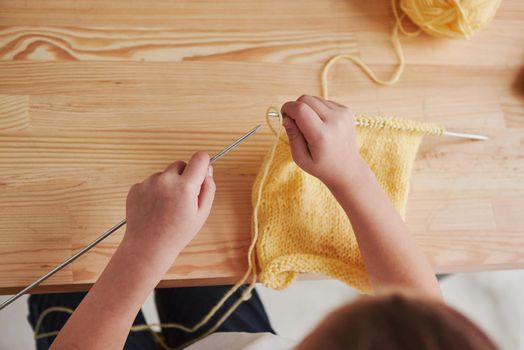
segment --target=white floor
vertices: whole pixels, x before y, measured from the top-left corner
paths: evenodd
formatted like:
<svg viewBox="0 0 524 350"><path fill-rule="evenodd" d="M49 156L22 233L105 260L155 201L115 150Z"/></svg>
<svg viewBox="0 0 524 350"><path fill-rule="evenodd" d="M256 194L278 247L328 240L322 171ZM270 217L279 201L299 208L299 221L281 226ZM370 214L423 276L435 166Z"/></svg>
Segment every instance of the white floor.
<svg viewBox="0 0 524 350"><path fill-rule="evenodd" d="M453 275L442 281L441 285L446 301L470 317L486 331L500 345L501 349L514 350L524 350L524 304L521 299L524 295L524 271L517 270L513 271L489 272ZM330 280L323 281L297 281L287 290L278 292L261 287L257 287L264 302L273 325L279 334L291 339L300 339L306 334L331 310L355 297L356 293L341 283ZM0 312L0 349L34 349L31 330L26 320L27 312L26 299L24 298ZM144 305L144 311L148 322L158 322L153 300L150 296ZM1 296L0 301L6 300L6 296Z"/></svg>

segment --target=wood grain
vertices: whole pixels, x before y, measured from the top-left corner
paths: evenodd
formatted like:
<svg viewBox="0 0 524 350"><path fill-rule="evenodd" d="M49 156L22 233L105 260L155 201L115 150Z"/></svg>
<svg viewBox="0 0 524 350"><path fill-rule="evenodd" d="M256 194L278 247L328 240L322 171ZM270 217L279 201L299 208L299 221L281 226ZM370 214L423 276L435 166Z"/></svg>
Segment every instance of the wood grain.
<svg viewBox="0 0 524 350"><path fill-rule="evenodd" d="M0 95L0 131L13 131L25 129L29 126L29 100L28 96L4 95Z"/></svg>
<svg viewBox="0 0 524 350"><path fill-rule="evenodd" d="M305 93L319 94L319 71L327 58L338 53L356 54L382 76L390 74L396 63L388 40L393 22L388 0L360 2L343 0L194 2L186 1L35 1L2 0L0 10L0 293L10 293L25 285L86 244L123 217L127 188L176 159L186 159L196 150L216 152L263 119L264 110ZM445 40L428 37L401 38L408 65L400 82L391 88L374 85L350 63L339 63L330 74L331 98L351 106L356 113L392 115L440 122L451 130L478 132L491 137L486 143L432 136L424 141L415 164L407 217L408 225L430 259L437 273L524 267L524 80L524 7L519 0L505 0L492 23L470 40ZM213 212L199 236L187 247L162 281L161 286L197 285L234 282L246 268L246 252L250 239L251 185L273 136L264 128L215 165L218 192ZM124 234L120 231L41 286L38 291L85 290L97 278Z"/></svg>
<svg viewBox="0 0 524 350"><path fill-rule="evenodd" d="M4 27L0 32L0 60L97 60L120 61L124 60L165 61L199 60L210 61L224 61L307 62L324 60L337 53L342 49L357 54L357 37L351 33L341 33L335 36L330 32L302 31L266 32L183 32L168 29L161 30L157 29L101 29L89 30L78 28L17 27Z"/></svg>

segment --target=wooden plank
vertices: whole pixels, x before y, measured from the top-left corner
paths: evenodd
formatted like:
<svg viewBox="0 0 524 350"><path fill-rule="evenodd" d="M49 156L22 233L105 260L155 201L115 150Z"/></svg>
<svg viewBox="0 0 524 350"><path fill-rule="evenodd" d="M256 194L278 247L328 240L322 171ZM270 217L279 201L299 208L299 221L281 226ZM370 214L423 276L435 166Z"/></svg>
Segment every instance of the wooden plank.
<svg viewBox="0 0 524 350"><path fill-rule="evenodd" d="M11 209L11 215L2 219L5 226L10 227L20 222L20 215L30 206L46 207L63 206L62 211L42 220L53 227L53 232L67 235L71 226L56 220L56 215L68 218L83 230L74 235L71 250L78 250L124 215L123 211L125 195L130 185L169 163L172 158L186 158L193 150L206 145L210 149L234 137L229 133L214 133L187 138L188 132L127 132L99 131L95 134L88 132L61 132L59 137L33 132L18 136L11 135L2 137L1 154L3 171L11 186L3 190L4 201ZM514 247L503 244L506 240L519 241L521 234L513 229L512 223L497 224L490 197L500 198L505 191L510 199L501 202L515 212L524 204L524 185L516 186L516 182L524 176L524 167L521 160L508 159L500 160L493 156L501 146L511 139L511 134L502 132L498 135L491 134L495 144L450 142L444 138L428 138L422 148L415 169L412 192L408 209L408 223L422 246L432 257L438 271L443 272L461 268L472 269L498 266L484 261L495 253L501 255L501 264L524 264L524 255L514 251ZM165 279L188 280L208 278L227 278L233 270L238 276L245 266L245 251L249 243L250 215L250 187L261 160L271 140L271 135L266 132L258 135L216 165L216 178L219 190L214 210L202 232L180 258ZM73 282L90 283L96 278L99 267L106 264L121 238L121 232L104 242L90 254L73 265ZM453 240L462 240L479 232L492 234L483 241L475 240L476 258L465 245L451 250L441 248ZM477 169L460 167L469 155L485 165ZM7 167L10 158L16 158L19 169ZM40 178L49 168L55 169L44 183ZM493 252L494 245L500 246L500 252ZM71 181L79 172L83 178ZM447 151L435 154L434 149ZM38 269L43 273L47 265ZM440 181L441 191L436 186ZM485 159L477 158L480 153ZM516 137L522 139L520 132Z"/></svg>
<svg viewBox="0 0 524 350"><path fill-rule="evenodd" d="M388 41L393 21L391 10L382 1L356 2L343 0L198 2L192 1L112 1L102 2L55 0L45 2L4 0L0 4L0 206L0 293L13 292L79 249L123 217L127 188L176 159L187 159L196 149L214 153L254 125L262 122L267 106L276 106L303 93L320 93L319 75L325 59L336 53L352 53L370 64L378 75L387 77L397 64ZM521 212L524 207L524 117L524 91L522 61L524 54L524 8L519 0L504 0L493 22L469 41L436 39L426 35L401 39L408 64L400 82L392 87L377 86L348 62L338 64L330 73L331 98L348 105L358 114L382 114L439 122L449 129L482 133L491 137L486 143L439 137L425 138L415 164L407 217L408 224L438 273L524 267L524 230ZM251 185L273 137L266 127L215 165L218 195L209 221L160 283L165 286L231 283L246 269L246 250L250 241ZM124 231L116 233L37 290L41 291L85 289L95 280L121 239Z"/></svg>
<svg viewBox="0 0 524 350"><path fill-rule="evenodd" d="M0 132L23 130L29 126L29 115L28 111L29 107L29 100L28 96L0 95Z"/></svg>
<svg viewBox="0 0 524 350"><path fill-rule="evenodd" d="M298 86L302 86L309 91L319 90L317 80L319 65L310 65L262 64L223 62L134 62L81 61L75 62L68 61L62 62L7 61L0 63L0 93L39 95L55 94L60 95L83 94L94 95L122 94L135 96L150 95L200 95L211 96L221 92L245 98L268 90L278 94L289 94L289 82L281 81L284 76ZM487 74L494 77L497 72L487 72Z"/></svg>
<svg viewBox="0 0 524 350"><path fill-rule="evenodd" d="M216 62L143 62L70 61L60 62L9 61L0 63L0 94L41 95L76 95L81 94L94 95L105 95L110 94L139 96L146 95L206 95L227 94L244 98L254 95L260 95L268 90L270 94L295 96L302 91L318 94L321 64L309 64L293 65L289 64ZM410 66L397 88L408 86L415 89L424 89L437 87L441 89L452 89L483 85L504 86L516 75L517 69L497 67L493 68L426 66ZM352 91L370 87L374 92L388 88L372 86L368 78L348 64L339 64L332 70L331 91L345 91L348 97ZM392 69L390 64L374 67L377 73L384 76L390 73Z"/></svg>
<svg viewBox="0 0 524 350"><path fill-rule="evenodd" d="M31 96L30 104L31 122L32 130L55 130L84 131L93 129L102 130L157 130L161 129L184 130L202 130L226 132L247 130L263 120L265 112L268 106L273 105L278 106L285 101L285 97L270 94L247 97L242 98L238 96L229 94L211 95L193 95L181 96L177 94L169 95L143 95L139 98L129 95L122 95L112 94L107 96L91 95L37 95ZM195 115L203 116L195 119Z"/></svg>
<svg viewBox="0 0 524 350"><path fill-rule="evenodd" d="M63 27L4 27L0 32L0 60L92 60L121 61L170 61L195 60L200 61L287 62L291 63L308 62L321 62L338 53L341 49L357 55L357 37L351 33L343 32L333 36L333 32L301 31L241 32L236 31L220 32L182 32L171 29L115 29Z"/></svg>
<svg viewBox="0 0 524 350"><path fill-rule="evenodd" d="M72 3L66 0L52 0L44 4L36 0L21 3L15 0L3 0L0 15L0 22L6 25L18 25L22 24L62 26L125 27L149 28L172 27L182 30L197 31L210 27L219 30L245 30L249 28L253 30L266 30L278 26L282 27L319 30L324 29L331 30L341 26L356 29L369 22L371 16L391 17L391 9L378 1L365 6L361 3L336 0L320 2L314 0L296 1L287 1L271 0L262 2L237 0L222 3L213 1L195 1L187 0L174 2L162 0L156 0L153 5L148 1L132 1L120 0L108 2L100 2L95 5L87 0Z"/></svg>

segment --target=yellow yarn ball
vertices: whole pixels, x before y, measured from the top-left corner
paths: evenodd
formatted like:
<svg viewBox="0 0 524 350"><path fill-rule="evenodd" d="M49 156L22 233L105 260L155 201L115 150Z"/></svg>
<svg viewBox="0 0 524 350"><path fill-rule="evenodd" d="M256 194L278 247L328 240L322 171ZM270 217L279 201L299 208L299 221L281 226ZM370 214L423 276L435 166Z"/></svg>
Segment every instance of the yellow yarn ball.
<svg viewBox="0 0 524 350"><path fill-rule="evenodd" d="M455 38L469 38L473 35L475 31L491 21L497 10L500 4L501 0L400 0L400 7L407 16L424 31L432 36Z"/></svg>

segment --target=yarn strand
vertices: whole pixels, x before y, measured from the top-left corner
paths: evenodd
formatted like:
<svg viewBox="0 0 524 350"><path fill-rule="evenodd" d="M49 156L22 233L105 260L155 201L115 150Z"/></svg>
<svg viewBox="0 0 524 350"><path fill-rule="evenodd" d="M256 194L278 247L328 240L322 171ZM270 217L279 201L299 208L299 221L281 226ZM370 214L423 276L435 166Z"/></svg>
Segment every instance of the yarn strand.
<svg viewBox="0 0 524 350"><path fill-rule="evenodd" d="M136 325L131 328L131 332L137 332L147 330L151 332L157 342L165 349L180 349L188 346L206 337L217 330L238 307L245 301L250 299L252 295L252 291L255 287L258 277L256 262L256 255L255 250L259 235L258 220L258 212L262 198L263 189L268 177L270 166L274 158L277 146L280 141L287 142L282 136L282 116L279 110L273 107L269 107L266 113L266 120L269 127L275 136L266 166L264 167L262 177L257 190L257 199L253 209L251 242L249 246L247 255L248 267L245 273L198 323L191 327L175 323L161 323ZM157 334L152 327L158 327L170 329L178 329L188 333L193 333L205 326L231 296L248 280L250 275L252 276L249 284L239 297L212 326L201 335L177 348L172 348L167 345L162 337ZM39 332L44 318L49 314L55 312L60 312L73 314L74 310L66 307L51 307L44 310L38 319L35 325L34 336L35 340L58 335L59 331L54 331L42 333ZM270 111L278 113L279 127L275 130L267 117Z"/></svg>
<svg viewBox="0 0 524 350"><path fill-rule="evenodd" d="M395 19L395 26L399 28L397 29L402 33L407 36L412 37L418 36L421 32L421 31L420 27L419 29L414 31L410 31L406 30L403 24L403 21L406 16L407 15L403 14L399 15L399 13L397 5L396 0L391 0L391 5Z"/></svg>
<svg viewBox="0 0 524 350"><path fill-rule="evenodd" d="M415 36L419 34L420 30L414 32L410 32L405 29L402 22L404 15L399 16L396 3L396 0L392 0L391 3L395 17L395 22L390 39L396 56L398 60L397 66L389 78L389 79L380 79L371 68L359 58L353 55L345 54L336 55L328 60L324 66L321 73L321 91L322 95L325 99L329 99L328 84L328 76L331 69L339 60L349 60L358 67L374 82L378 84L387 86L392 85L398 82L403 72L405 65L405 59L399 36L399 31L408 36Z"/></svg>
<svg viewBox="0 0 524 350"><path fill-rule="evenodd" d="M340 60L348 60L358 67L374 82L380 85L392 85L398 82L403 72L405 65L405 59L399 36L399 32L409 37L417 36L423 31L433 36L455 38L471 38L475 31L492 20L502 0L472 0L468 1L454 0L448 1L426 0L391 0L392 11L395 19L395 23L392 30L391 39L392 46L398 60L396 68L388 79L379 78L369 66L356 56L348 54L342 54L334 56L327 61L321 72L321 93L324 98L328 98L328 74L333 65ZM418 26L417 30L410 31L405 28L403 23L406 16Z"/></svg>
<svg viewBox="0 0 524 350"><path fill-rule="evenodd" d="M381 85L392 85L398 82L404 70L405 64L405 58L399 36L399 32L406 36L413 37L419 35L422 30L431 35L458 38L470 38L476 30L491 20L499 7L501 0L481 0L465 5L457 0L452 0L453 7L444 2L434 3L428 0L390 0L395 20L391 35L391 44L398 60L398 64L388 79L379 78L371 68L366 63L356 56L347 54L340 54L329 59L324 66L321 73L321 93L324 98L329 99L328 83L329 72L336 63L341 60L348 60L358 67L374 82ZM152 327L157 327L178 329L190 333L195 332L208 324L212 317L218 312L237 290L251 278L249 284L240 296L210 328L201 335L189 343L182 345L184 347L205 337L218 329L223 322L233 313L242 302L249 299L258 278L256 255L255 249L259 237L258 216L263 190L266 183L270 168L275 156L277 146L280 141L287 143L286 139L282 136L282 116L279 111L271 106L267 111L277 111L279 118L279 126L277 130L272 126L266 112L266 120L269 127L275 136L257 191L256 201L253 210L251 242L248 251L248 267L245 273L200 321L192 327L174 323L136 325L131 328L131 332L150 330L158 343L166 349L171 349L157 333L153 331ZM441 135L445 130L440 126L420 124L416 126L403 125L399 120L370 118L359 116L356 120L362 125L368 127L386 127L396 129L408 129L414 132L423 132L428 134ZM43 311L35 324L34 338L39 339L57 335L59 331L39 333L44 317L53 312L62 312L71 314L75 311L69 308L61 307L51 307ZM403 22L407 16L420 28L411 32L405 28ZM396 1L400 1L401 14Z"/></svg>

